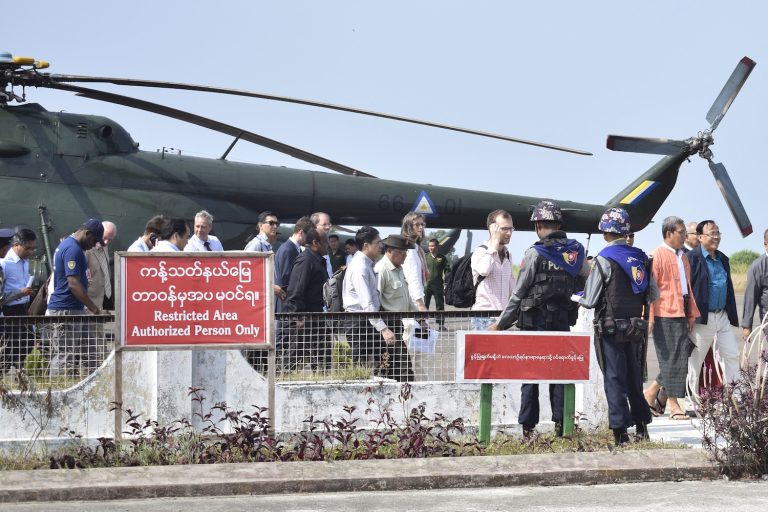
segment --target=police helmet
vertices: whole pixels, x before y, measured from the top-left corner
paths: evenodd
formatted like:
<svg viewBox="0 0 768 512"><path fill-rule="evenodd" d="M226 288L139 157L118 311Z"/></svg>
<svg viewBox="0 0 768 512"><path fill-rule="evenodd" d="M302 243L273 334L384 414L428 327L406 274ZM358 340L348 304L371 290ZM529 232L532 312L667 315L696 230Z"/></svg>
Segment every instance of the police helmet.
<svg viewBox="0 0 768 512"><path fill-rule="evenodd" d="M615 234L625 235L631 232L630 219L628 213L624 208L613 207L606 210L602 216L598 225L598 230L605 233L617 233Z"/></svg>
<svg viewBox="0 0 768 512"><path fill-rule="evenodd" d="M550 221L562 223L563 219L562 213L560 207L555 202L548 200L542 200L537 204L532 213L530 221Z"/></svg>

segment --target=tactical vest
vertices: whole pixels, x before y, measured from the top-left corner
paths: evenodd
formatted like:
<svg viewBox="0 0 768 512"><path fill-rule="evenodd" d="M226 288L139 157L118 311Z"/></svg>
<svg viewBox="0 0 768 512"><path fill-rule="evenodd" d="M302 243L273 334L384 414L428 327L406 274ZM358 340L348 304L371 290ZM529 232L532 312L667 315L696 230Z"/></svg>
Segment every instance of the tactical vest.
<svg viewBox="0 0 768 512"><path fill-rule="evenodd" d="M561 267L553 263L539 254L535 261L535 273L534 282L525 298L521 302L520 317L518 323L522 329L533 330L542 328L546 330L561 330L576 323L578 308L577 304L570 300L571 295L576 291L576 278L572 276Z"/></svg>
<svg viewBox="0 0 768 512"><path fill-rule="evenodd" d="M611 269L611 278L605 285L603 296L602 303L597 309L596 313L596 317L600 317L609 316L615 319L623 319L638 318L642 316L646 293L633 294L632 285L626 273L619 265L612 260L608 259Z"/></svg>

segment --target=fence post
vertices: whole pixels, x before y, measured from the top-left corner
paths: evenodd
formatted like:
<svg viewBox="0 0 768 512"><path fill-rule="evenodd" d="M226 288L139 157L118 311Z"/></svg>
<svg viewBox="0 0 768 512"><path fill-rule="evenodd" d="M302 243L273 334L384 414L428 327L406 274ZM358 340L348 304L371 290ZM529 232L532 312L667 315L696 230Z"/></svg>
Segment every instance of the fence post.
<svg viewBox="0 0 768 512"><path fill-rule="evenodd" d="M490 442L491 421L492 403L492 384L488 383L482 383L480 391L480 414L479 437L480 443L487 446Z"/></svg>
<svg viewBox="0 0 768 512"><path fill-rule="evenodd" d="M569 436L573 435L574 431L575 405L575 384L564 384L564 398L563 433L564 436Z"/></svg>

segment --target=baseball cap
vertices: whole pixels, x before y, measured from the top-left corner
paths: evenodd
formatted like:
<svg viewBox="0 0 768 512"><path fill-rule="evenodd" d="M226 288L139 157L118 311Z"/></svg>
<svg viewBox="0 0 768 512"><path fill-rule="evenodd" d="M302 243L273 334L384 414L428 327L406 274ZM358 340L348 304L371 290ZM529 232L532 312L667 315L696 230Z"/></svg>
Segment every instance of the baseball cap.
<svg viewBox="0 0 768 512"><path fill-rule="evenodd" d="M96 242L103 245L103 240L104 228L101 220L92 218L85 221L80 229L85 229L92 232L96 238Z"/></svg>

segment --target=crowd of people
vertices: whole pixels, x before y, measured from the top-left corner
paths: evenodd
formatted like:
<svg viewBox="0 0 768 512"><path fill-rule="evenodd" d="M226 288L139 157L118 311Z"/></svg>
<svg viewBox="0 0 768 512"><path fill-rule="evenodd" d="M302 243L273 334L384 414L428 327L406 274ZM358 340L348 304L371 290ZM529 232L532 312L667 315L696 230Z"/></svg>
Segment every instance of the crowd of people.
<svg viewBox="0 0 768 512"><path fill-rule="evenodd" d="M727 384L739 377L739 325L745 340L751 335L754 312L759 308L761 319L768 310L768 229L764 235L765 252L749 269L741 325L738 316L729 260L719 249L721 233L715 220L685 223L680 217L667 217L662 223L662 243L649 255L635 246L628 212L620 208L608 208L597 225L607 245L593 258L587 258L584 247L562 230L563 216L560 207L552 201L540 201L531 217L539 240L524 252L517 278L508 248L514 229L512 216L504 210L493 210L487 217L488 238L470 255L474 298L473 311L502 311L498 318L472 318L473 330L505 330L515 325L523 331L568 331L576 322L580 306L594 310L595 349L604 377L610 424L617 443L628 443L630 427L638 438L647 438L647 425L668 407L670 420L689 418L680 401L688 396L694 405L698 402L700 385L720 381ZM373 366L376 374L400 381L413 381L414 373L408 351L409 325L379 312L427 312L433 296L438 310L443 310L445 278L451 266L434 238L422 249L426 231L426 217L413 211L403 216L400 233L382 238L375 227L363 226L341 246L328 213L317 212L296 220L290 237L274 254L274 306L277 313L320 313L328 310L323 288L332 276L341 279L341 311L368 315L347 315L343 321L323 321L314 316L277 323L277 344L282 368L292 370L308 364L313 369L328 368L331 362L330 331L346 332L354 363ZM56 247L44 310L47 316L98 314L110 307L113 291L107 248L118 232L114 223L90 218ZM28 315L30 300L37 292L30 277L28 259L38 249L35 231L24 228L15 230L0 229L0 301L3 316ZM203 210L195 215L192 230L185 220L156 216L147 221L143 234L126 249L130 252L222 251L222 242L212 234L214 218ZM245 251L274 252L280 223L277 214L266 210L259 215L256 235L245 245ZM540 421L538 384L523 384L518 422L528 436ZM551 384L548 391L557 434L563 434L563 385ZM661 372L643 389L648 333L652 333ZM10 363L19 367L32 347L21 341ZM708 367L705 360L714 344L714 364Z"/></svg>

